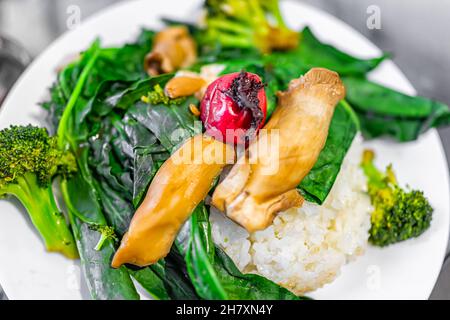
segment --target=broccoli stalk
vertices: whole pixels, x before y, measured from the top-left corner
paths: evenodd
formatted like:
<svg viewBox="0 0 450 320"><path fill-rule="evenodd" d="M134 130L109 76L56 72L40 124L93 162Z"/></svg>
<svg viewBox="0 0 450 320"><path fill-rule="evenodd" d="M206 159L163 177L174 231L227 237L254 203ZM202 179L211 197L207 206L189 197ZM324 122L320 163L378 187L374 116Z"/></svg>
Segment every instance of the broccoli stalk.
<svg viewBox="0 0 450 320"><path fill-rule="evenodd" d="M100 237L94 249L97 251L101 250L105 242L109 239L113 241L116 244L119 240L115 232L114 228L109 226L96 224L90 224L89 229L96 231L100 233Z"/></svg>
<svg viewBox="0 0 450 320"><path fill-rule="evenodd" d="M55 137L50 137L45 128L30 126L14 126L0 131L0 196L5 197L9 195L17 198L27 210L32 222L42 237L48 251L59 252L70 258L78 258L78 253L73 236L67 224L64 216L58 208L55 199L52 188L52 178L57 175L67 175L76 170L75 159L71 154L62 152L57 148L57 141Z"/></svg>
<svg viewBox="0 0 450 320"><path fill-rule="evenodd" d="M371 215L371 225L369 241L374 245L382 247L395 243L419 236L429 228L432 217L433 210L428 201L422 192L417 190L405 191L399 186L391 165L388 166L385 173L379 171L374 164L374 152L370 150L365 150L363 156L362 164L361 165L368 181L368 192L374 209Z"/></svg>
<svg viewBox="0 0 450 320"><path fill-rule="evenodd" d="M218 41L223 47L240 48L251 48L255 47L265 53L274 50L282 50L291 49L297 47L299 38L298 33L289 29L285 24L279 8L278 0L205 0L206 13L205 24L206 24L204 42L214 45Z"/></svg>

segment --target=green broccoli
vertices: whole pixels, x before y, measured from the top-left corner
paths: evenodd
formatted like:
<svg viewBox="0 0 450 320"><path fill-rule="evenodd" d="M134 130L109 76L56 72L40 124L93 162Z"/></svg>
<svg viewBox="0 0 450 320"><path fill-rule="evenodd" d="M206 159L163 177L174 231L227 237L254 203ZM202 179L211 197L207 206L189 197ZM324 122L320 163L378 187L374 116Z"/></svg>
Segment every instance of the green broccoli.
<svg viewBox="0 0 450 320"><path fill-rule="evenodd" d="M204 42L214 45L218 41L222 47L243 48L257 48L262 52L269 52L273 50L283 50L297 47L299 38L299 34L289 29L285 24L279 8L278 0L205 0L206 15L205 20L206 27L204 31Z"/></svg>
<svg viewBox="0 0 450 320"><path fill-rule="evenodd" d="M88 229L96 231L100 233L100 238L96 245L94 249L98 251L102 248L106 240L110 239L111 240L116 243L120 240L117 236L113 227L105 225L94 224L90 224Z"/></svg>
<svg viewBox="0 0 450 320"><path fill-rule="evenodd" d="M60 252L70 258L77 258L78 254L75 242L64 216L58 208L55 199L52 188L52 178L57 175L67 176L76 170L75 159L71 153L61 152L57 145L57 137L50 137L46 129L29 125L27 126L14 126L0 131L0 196L4 197L10 195L15 196L27 210L32 222L39 232L44 241L48 251Z"/></svg>
<svg viewBox="0 0 450 320"><path fill-rule="evenodd" d="M388 166L385 173L380 172L374 165L374 152L370 150L365 150L363 156L362 167L368 180L368 192L374 209L371 215L371 225L369 241L374 245L382 247L395 243L419 236L429 228L432 217L433 208L432 208L422 192L417 190L405 191L398 184L392 166Z"/></svg>
<svg viewBox="0 0 450 320"><path fill-rule="evenodd" d="M185 97L173 98L171 98L165 94L164 89L158 84L154 86L153 90L149 92L146 96L142 96L141 101L145 103L149 103L153 105L161 104L168 105L178 105L182 103L186 100Z"/></svg>

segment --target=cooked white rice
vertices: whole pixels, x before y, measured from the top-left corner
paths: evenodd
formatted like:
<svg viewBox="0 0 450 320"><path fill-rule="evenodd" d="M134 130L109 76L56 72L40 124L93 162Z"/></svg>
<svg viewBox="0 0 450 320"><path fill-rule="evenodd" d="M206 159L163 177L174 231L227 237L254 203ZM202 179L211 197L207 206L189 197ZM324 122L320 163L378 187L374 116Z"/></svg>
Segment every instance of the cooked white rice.
<svg viewBox="0 0 450 320"><path fill-rule="evenodd" d="M359 167L362 152L361 143L361 138L357 137L347 155L337 179L323 206L305 202L302 208L289 210L278 215L275 219L273 225L265 230L250 234L246 230L234 223L219 212L213 209L211 213L212 231L215 242L222 247L233 260L241 271L247 273L256 273L266 277L297 294L301 294L317 289L334 280L339 273L342 266L354 258L362 254L366 248L370 223L370 199L364 194L365 186L365 178Z"/></svg>

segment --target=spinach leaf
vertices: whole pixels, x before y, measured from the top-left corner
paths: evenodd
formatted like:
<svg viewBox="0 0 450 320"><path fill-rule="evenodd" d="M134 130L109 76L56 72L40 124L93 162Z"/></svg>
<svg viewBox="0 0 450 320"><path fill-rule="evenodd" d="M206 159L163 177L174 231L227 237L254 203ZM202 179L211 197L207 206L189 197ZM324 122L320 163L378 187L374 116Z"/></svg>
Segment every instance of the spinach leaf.
<svg viewBox="0 0 450 320"><path fill-rule="evenodd" d="M188 239L181 234L177 239L180 243L179 246L185 250L185 257L189 275L194 285L198 295L204 299L225 299L248 300L300 300L304 298L297 297L286 289L261 276L254 274L242 274L237 268L231 259L219 248L215 246L212 239L208 212L206 206L202 203L195 210L189 221L190 231Z"/></svg>
<svg viewBox="0 0 450 320"><path fill-rule="evenodd" d="M110 268L111 258L115 252L115 243L111 240L106 240L99 251L93 249L96 244L99 240L99 232L89 229L89 225L72 215L70 221L76 240L82 263L85 279L89 289L92 299L109 300L138 300L139 296L129 275L128 270L124 267L117 269ZM76 191L79 190L74 186Z"/></svg>
<svg viewBox="0 0 450 320"><path fill-rule="evenodd" d="M305 27L301 34L300 44L298 50L291 52L298 55L304 65L309 69L315 67L321 67L330 69L339 73L341 76L346 75L364 75L378 66L386 57L386 55L371 59L360 59L343 52L331 45L322 43L313 33L309 27Z"/></svg>
<svg viewBox="0 0 450 320"><path fill-rule="evenodd" d="M266 55L262 58L266 66L271 66L275 74L285 86L293 79L297 78L312 68L316 67L327 68L336 72L342 76L349 75L363 76L370 71L376 68L386 57L385 55L372 59L359 59L341 51L333 46L323 43L315 37L310 28L306 26L300 35L301 39L297 48L293 50L285 52L275 52Z"/></svg>
<svg viewBox="0 0 450 320"><path fill-rule="evenodd" d="M90 142L91 152L90 165L99 177L108 183L110 187L119 192L136 207L141 201L149 184L156 172L162 164L170 155L185 139L202 131L201 125L196 125L197 118L189 111L189 104L198 101L193 98L186 99L181 105L151 105L140 101L141 94L136 94L136 91L140 92L141 88L135 85L126 89L128 97L126 104L112 104L104 102L112 99L107 95L101 98L95 96L96 102L92 102L92 110L104 110L96 114L92 113L90 120L102 123L101 127L93 133ZM139 82L139 84L146 83L148 92L157 79L161 85L168 77L162 76ZM115 112L126 110L122 117ZM109 92L116 97L117 92ZM105 105L109 105L107 113ZM124 100L115 100L119 103ZM132 95L136 99L130 99ZM102 114L104 118L99 118Z"/></svg>
<svg viewBox="0 0 450 320"><path fill-rule="evenodd" d="M131 271L134 278L154 297L166 300L172 299L179 300L198 300L199 296L197 295L193 286L188 277L184 260L176 248L173 248L169 254L165 259L161 260L157 263L145 268L138 270Z"/></svg>
<svg viewBox="0 0 450 320"><path fill-rule="evenodd" d="M414 97L400 93L394 90L362 78L348 77L344 79L347 91L347 98L354 108L361 122L361 127L364 137L369 139L387 135L392 137L402 142L409 141L417 139L419 135L431 128L450 124L450 110L447 105L422 97Z"/></svg>
<svg viewBox="0 0 450 320"><path fill-rule="evenodd" d="M178 259L173 259L174 252L172 253L164 260L162 260L151 266L138 270L134 270L130 271L132 275L146 290L153 298L161 300L198 300L199 298L186 274L182 270L182 266L184 265L184 261L178 261Z"/></svg>
<svg viewBox="0 0 450 320"><path fill-rule="evenodd" d="M76 156L79 171L73 176L60 182L62 194L68 210L68 214L77 244L85 276L92 298L97 299L140 299L128 273L125 268L114 269L110 268L110 260L115 250L115 245L113 239L107 239L99 250L93 250L100 237L99 233L91 228L92 225L106 226L106 221L98 201L97 188L97 183L92 176L88 166L88 150L84 145L80 144L87 135L88 129L87 124L78 122L80 115L84 113L87 105L81 95L85 87L90 74L95 66L100 51L98 42L95 42L89 50L84 53L78 65L69 67L60 73L60 77L54 87L58 87L57 91L61 93L56 100L51 102L53 108L60 112L50 113L60 120L58 129L59 137L58 143L71 149ZM58 120L53 119L52 123L58 125ZM71 79L78 79L74 83Z"/></svg>
<svg viewBox="0 0 450 320"><path fill-rule="evenodd" d="M134 81L147 77L143 62L146 55L151 49L155 32L143 29L136 42L117 48L101 48L97 45L96 51L97 56L95 64L89 73L81 92L78 96L78 101L82 104L87 103L95 94L99 85L108 80ZM59 72L56 83L50 88L50 100L42 103L42 106L49 111L48 121L53 128L57 128L63 111L65 107L65 103L69 98L75 86L84 67L84 63L80 60L90 54L87 52L81 54L82 58L74 61Z"/></svg>
<svg viewBox="0 0 450 320"><path fill-rule="evenodd" d="M192 280L198 295L205 299L228 299L228 295L219 279L214 267L215 249L211 239L211 233L208 214L204 205L199 205L193 213L190 219L190 234L185 254L185 258L188 272Z"/></svg>
<svg viewBox="0 0 450 320"><path fill-rule="evenodd" d="M351 145L355 136L359 129L359 124L357 116L349 105L345 101L341 101L336 108L330 126L326 144L321 152L317 161L312 169L300 184L298 188L306 200L314 203L322 204L325 200L332 188L339 172L343 161L347 152Z"/></svg>
<svg viewBox="0 0 450 320"><path fill-rule="evenodd" d="M170 300L171 298L167 291L165 287L164 281L154 271L149 268L144 268L139 270L129 270L132 276L147 292L153 299L158 300Z"/></svg>
<svg viewBox="0 0 450 320"><path fill-rule="evenodd" d="M138 103L131 107L129 111L130 116L143 125L154 134L164 148L171 153L177 149L186 139L194 135L202 132L202 126L197 117L193 115L189 108L189 104L198 104L198 100L194 97L189 97L180 105L167 105L163 104L153 105L145 103Z"/></svg>

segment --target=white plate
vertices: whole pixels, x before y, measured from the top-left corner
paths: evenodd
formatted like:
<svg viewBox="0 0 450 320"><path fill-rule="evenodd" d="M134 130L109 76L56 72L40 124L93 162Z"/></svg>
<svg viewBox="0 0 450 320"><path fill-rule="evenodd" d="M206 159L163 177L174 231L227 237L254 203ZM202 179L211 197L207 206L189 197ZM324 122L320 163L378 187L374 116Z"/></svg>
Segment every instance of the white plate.
<svg viewBox="0 0 450 320"><path fill-rule="evenodd" d="M431 228L419 238L391 246L385 249L370 248L364 256L346 266L336 281L310 295L319 299L428 299L439 273L445 252L449 231L449 196L448 169L441 143L436 131L432 130L415 142L399 144L378 140L370 143L379 156L378 161L381 166L393 162L400 181L425 191L435 209ZM141 0L120 3L87 20L76 29L66 33L51 45L27 70L14 87L1 110L0 127L5 127L11 124L45 124L43 118L45 114L37 104L46 97L46 91L55 79L55 70L60 62L69 56L86 48L96 37L100 37L105 45L120 45L135 38L142 26L157 28L161 26L157 19L163 15L185 19L200 5L201 1L168 0L156 2ZM80 276L79 265L56 254L46 253L41 240L33 229L24 211L17 203L0 200L0 282L10 299L77 299L90 297ZM296 2L282 2L282 9L289 25L296 29L309 24L320 38L350 53L363 57L372 57L380 54L380 50L351 28L332 16ZM410 94L415 94L413 87L392 62L385 62L372 76L376 80Z"/></svg>

